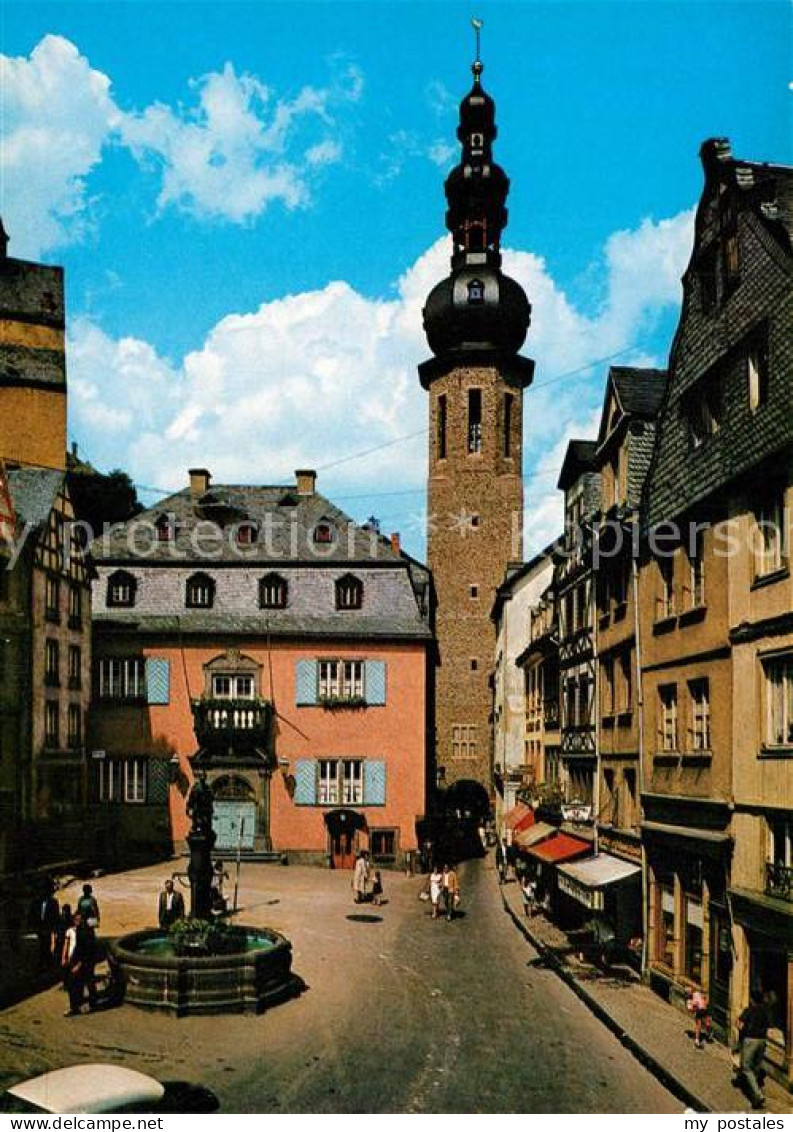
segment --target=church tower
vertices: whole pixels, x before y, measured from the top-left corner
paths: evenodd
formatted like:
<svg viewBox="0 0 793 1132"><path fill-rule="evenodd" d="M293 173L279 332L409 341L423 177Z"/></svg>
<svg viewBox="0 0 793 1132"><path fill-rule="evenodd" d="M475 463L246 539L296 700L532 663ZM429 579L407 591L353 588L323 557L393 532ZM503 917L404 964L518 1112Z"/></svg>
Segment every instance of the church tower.
<svg viewBox="0 0 793 1132"><path fill-rule="evenodd" d="M8 237L0 219L0 458L11 464L27 464L60 470L65 468L67 439L64 289L63 269L13 258L7 255Z"/></svg>
<svg viewBox="0 0 793 1132"><path fill-rule="evenodd" d="M492 794L492 740L490 675L494 661L495 631L490 616L495 594L511 561L522 559L522 397L533 376L533 362L519 354L530 323L531 308L523 289L501 271L500 238L507 221L508 176L493 160L492 147L496 137L495 104L481 86L482 64L477 50L472 88L461 104L457 135L462 147L461 160L445 179L446 221L453 243L450 274L432 289L424 306L424 329L433 357L419 366L420 380L429 397L428 560L435 583L438 660L435 695L435 764L447 783L474 780Z"/></svg>

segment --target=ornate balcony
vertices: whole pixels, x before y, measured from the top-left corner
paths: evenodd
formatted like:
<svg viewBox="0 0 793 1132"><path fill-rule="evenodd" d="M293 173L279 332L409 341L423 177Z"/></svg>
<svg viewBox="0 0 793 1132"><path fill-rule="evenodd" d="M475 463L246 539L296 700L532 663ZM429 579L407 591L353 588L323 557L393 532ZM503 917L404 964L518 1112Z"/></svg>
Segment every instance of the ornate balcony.
<svg viewBox="0 0 793 1132"><path fill-rule="evenodd" d="M217 750L237 750L267 747L269 739L273 713L272 703L262 699L232 699L202 698L192 701L191 706L193 714L196 739L201 747Z"/></svg>
<svg viewBox="0 0 793 1132"><path fill-rule="evenodd" d="M766 878L765 891L767 895L793 903L793 868L780 864L767 863L766 868Z"/></svg>

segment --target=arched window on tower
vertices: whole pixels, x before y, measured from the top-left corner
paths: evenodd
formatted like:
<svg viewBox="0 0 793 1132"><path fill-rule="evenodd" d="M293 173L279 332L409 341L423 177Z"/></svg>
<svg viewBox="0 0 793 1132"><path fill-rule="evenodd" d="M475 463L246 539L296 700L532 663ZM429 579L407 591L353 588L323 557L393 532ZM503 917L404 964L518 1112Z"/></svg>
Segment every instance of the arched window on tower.
<svg viewBox="0 0 793 1132"><path fill-rule="evenodd" d="M482 281L478 279L473 279L467 284L468 296L468 301L469 305L481 305L484 301L484 285Z"/></svg>
<svg viewBox="0 0 793 1132"><path fill-rule="evenodd" d="M482 390L477 388L468 389L468 437L467 446L469 454L477 454L482 452Z"/></svg>
<svg viewBox="0 0 793 1132"><path fill-rule="evenodd" d="M445 459L447 455L447 398L444 393L438 397L437 408L437 459Z"/></svg>

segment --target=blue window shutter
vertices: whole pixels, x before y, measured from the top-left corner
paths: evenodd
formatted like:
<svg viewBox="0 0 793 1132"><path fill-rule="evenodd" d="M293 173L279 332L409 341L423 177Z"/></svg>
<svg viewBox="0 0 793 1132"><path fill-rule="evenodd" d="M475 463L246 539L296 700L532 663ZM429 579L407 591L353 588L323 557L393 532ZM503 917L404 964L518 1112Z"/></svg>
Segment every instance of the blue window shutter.
<svg viewBox="0 0 793 1132"><path fill-rule="evenodd" d="M318 662L314 660L298 660L296 666L296 705L313 705L318 703Z"/></svg>
<svg viewBox="0 0 793 1132"><path fill-rule="evenodd" d="M317 798L317 760L309 759L296 760L295 773L295 789L293 799L295 805L315 805Z"/></svg>
<svg viewBox="0 0 793 1132"><path fill-rule="evenodd" d="M147 699L148 704L163 705L170 703L170 662L164 659L156 658L147 658L146 663L146 677Z"/></svg>
<svg viewBox="0 0 793 1132"><path fill-rule="evenodd" d="M364 805L385 805L386 799L386 766L383 760L367 760L363 764L364 778Z"/></svg>
<svg viewBox="0 0 793 1132"><path fill-rule="evenodd" d="M378 660L365 660L365 697L367 704L378 706L386 704L386 662Z"/></svg>

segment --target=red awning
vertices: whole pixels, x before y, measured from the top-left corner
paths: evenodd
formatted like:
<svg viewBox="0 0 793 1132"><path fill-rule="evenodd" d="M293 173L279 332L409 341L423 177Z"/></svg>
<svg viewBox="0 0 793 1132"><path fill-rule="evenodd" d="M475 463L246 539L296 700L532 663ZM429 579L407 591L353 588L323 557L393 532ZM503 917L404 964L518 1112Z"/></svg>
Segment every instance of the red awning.
<svg viewBox="0 0 793 1132"><path fill-rule="evenodd" d="M512 827L513 838L517 834L530 828L535 825L536 819L534 810L530 809L527 813L518 819Z"/></svg>
<svg viewBox="0 0 793 1132"><path fill-rule="evenodd" d="M562 832L557 832L555 836L549 838L537 845L526 849L529 855L545 862L556 863L569 860L591 854L593 845L589 842Z"/></svg>
<svg viewBox="0 0 793 1132"><path fill-rule="evenodd" d="M532 822L534 815L533 810L523 802L518 802L515 806L504 815L502 821L505 829L514 829L519 821L520 823L527 815L531 815Z"/></svg>

